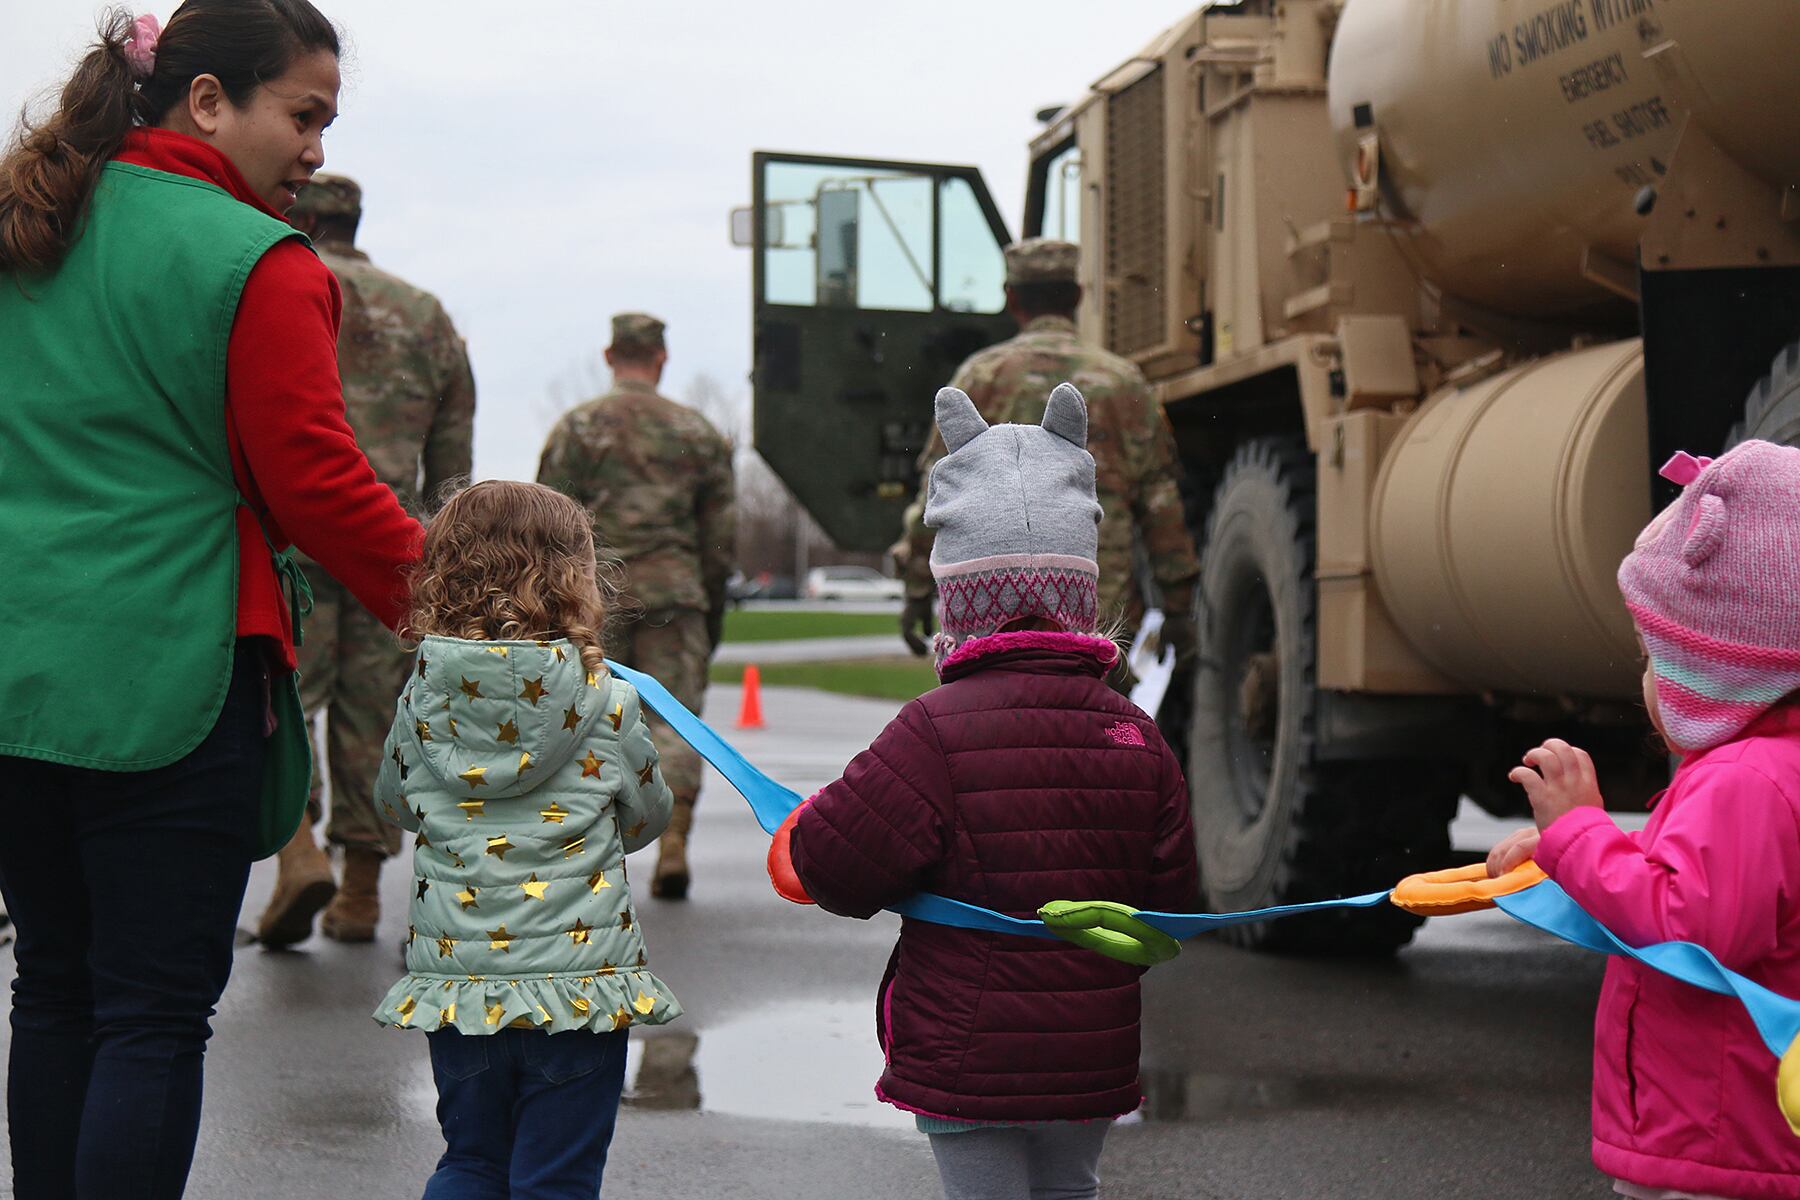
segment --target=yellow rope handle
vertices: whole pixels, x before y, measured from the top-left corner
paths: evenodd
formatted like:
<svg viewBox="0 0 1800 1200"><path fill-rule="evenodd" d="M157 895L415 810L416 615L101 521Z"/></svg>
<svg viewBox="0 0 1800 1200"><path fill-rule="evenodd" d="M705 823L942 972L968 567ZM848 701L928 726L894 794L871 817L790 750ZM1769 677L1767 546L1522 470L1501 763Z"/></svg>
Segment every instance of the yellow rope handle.
<svg viewBox="0 0 1800 1200"><path fill-rule="evenodd" d="M1778 1104L1794 1135L1800 1138L1800 1038L1797 1038L1783 1055L1778 1068L1777 1082Z"/></svg>

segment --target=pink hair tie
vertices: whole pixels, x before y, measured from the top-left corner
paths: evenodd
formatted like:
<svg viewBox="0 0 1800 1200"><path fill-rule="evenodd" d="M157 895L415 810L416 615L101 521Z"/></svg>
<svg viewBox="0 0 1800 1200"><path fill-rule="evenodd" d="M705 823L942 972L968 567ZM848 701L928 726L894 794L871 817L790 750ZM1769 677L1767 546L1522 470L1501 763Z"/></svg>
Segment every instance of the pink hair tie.
<svg viewBox="0 0 1800 1200"><path fill-rule="evenodd" d="M1697 457L1684 452L1677 452L1661 469L1659 473L1663 478L1680 486L1685 487L1692 483L1706 467L1710 466L1713 461L1710 457Z"/></svg>
<svg viewBox="0 0 1800 1200"><path fill-rule="evenodd" d="M153 73L155 66L156 51L161 29L158 19L154 15L146 14L136 18L132 24L132 34L127 40L124 47L124 55L134 77L140 80L148 79Z"/></svg>

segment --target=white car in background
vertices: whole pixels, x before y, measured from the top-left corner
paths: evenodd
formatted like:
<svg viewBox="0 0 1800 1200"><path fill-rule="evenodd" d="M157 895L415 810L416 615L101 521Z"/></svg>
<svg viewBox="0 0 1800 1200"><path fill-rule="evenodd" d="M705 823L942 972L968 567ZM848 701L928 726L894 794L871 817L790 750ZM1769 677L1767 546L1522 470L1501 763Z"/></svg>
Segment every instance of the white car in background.
<svg viewBox="0 0 1800 1200"><path fill-rule="evenodd" d="M904 598L903 581L885 576L874 569L865 566L843 565L814 568L805 576L804 597L815 600L853 600L898 601Z"/></svg>

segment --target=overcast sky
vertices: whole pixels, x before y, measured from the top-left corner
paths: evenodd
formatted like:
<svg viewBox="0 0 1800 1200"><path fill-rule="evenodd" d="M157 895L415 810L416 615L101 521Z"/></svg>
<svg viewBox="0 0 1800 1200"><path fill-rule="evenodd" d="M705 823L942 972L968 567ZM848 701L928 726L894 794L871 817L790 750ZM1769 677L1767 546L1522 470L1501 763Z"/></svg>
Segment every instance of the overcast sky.
<svg viewBox="0 0 1800 1200"><path fill-rule="evenodd" d="M546 428L604 342L611 312L642 308L668 320L672 359L666 390L681 397L701 373L748 397L750 254L728 244L728 210L750 200L750 151L761 148L970 163L980 166L1014 235L1022 212L1026 146L1039 108L1072 99L1193 6L1172 0L913 0L889 6L822 0L669 2L319 0L348 37L342 115L327 136L327 168L362 182L367 210L359 243L379 264L438 294L469 342L479 389L476 474L531 477ZM98 5L84 0L0 0L0 110L9 120L26 100L59 83L91 35ZM166 0L153 11L166 21L175 6Z"/></svg>

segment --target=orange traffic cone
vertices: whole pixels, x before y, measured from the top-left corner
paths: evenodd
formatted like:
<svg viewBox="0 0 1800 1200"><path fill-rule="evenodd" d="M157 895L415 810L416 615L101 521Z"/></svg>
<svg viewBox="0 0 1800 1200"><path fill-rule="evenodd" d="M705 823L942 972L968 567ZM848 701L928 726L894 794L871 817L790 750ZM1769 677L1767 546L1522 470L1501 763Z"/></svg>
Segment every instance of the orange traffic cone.
<svg viewBox="0 0 1800 1200"><path fill-rule="evenodd" d="M752 663L744 668L742 701L736 725L737 729L760 729L765 727L760 698L760 675L758 667Z"/></svg>

